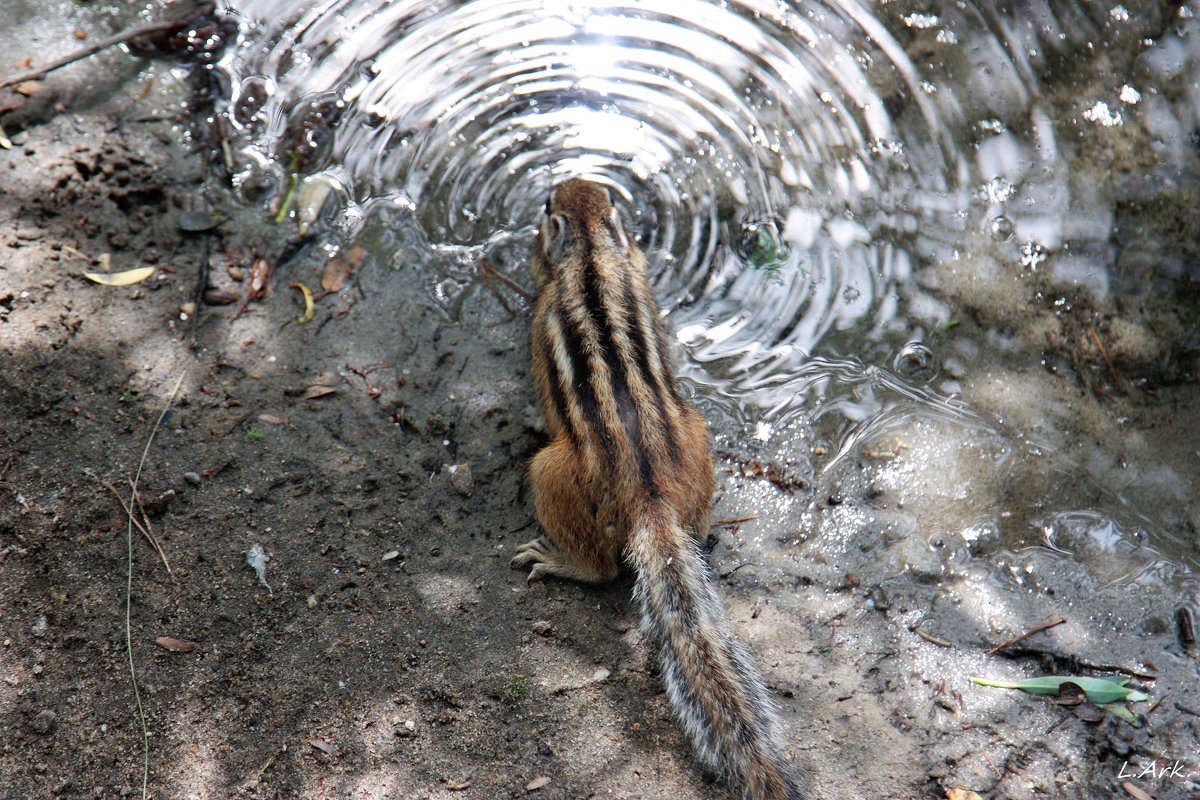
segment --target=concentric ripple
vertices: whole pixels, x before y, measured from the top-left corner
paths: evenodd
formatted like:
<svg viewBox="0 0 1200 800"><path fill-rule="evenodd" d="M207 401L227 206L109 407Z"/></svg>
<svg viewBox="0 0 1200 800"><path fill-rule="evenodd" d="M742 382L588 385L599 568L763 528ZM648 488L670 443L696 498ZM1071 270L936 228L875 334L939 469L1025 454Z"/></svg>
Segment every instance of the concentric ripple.
<svg viewBox="0 0 1200 800"><path fill-rule="evenodd" d="M290 158L309 174L324 173L358 206L384 198L409 206L428 242L468 246L532 225L551 185L566 176L585 176L610 186L658 267L657 280L668 309L705 300L700 314L681 321L715 330L729 348L742 346L735 330L760 343L786 338L810 352L826 331L877 308L901 255L864 248L881 216L901 214L899 198L934 192L938 202L910 205L937 216L959 204L965 170L913 65L886 29L857 3L557 2L392 3L333 0L323 3L253 1L237 6L246 23L246 41L224 66L236 87L231 118L243 133L248 167L238 180L253 186L272 168L279 186ZM845 265L826 245L855 254Z"/></svg>
<svg viewBox="0 0 1200 800"><path fill-rule="evenodd" d="M303 224L329 197L336 200L317 224L347 239L384 211L408 262L427 272L431 299L452 315L481 255L523 282L534 227L551 185L571 175L607 184L650 259L656 292L687 355L681 369L721 440L793 429L795 440L775 442L798 453L810 439L831 455L827 471L861 453L885 462L890 451L877 443L918 421L956 426L968 441L989 424L953 395L978 343L938 337L956 325L951 305L971 307L980 286L996 292L995 276L1050 276L1056 284L1086 285L1097 297L1152 291L1159 274L1178 276L1188 265L1167 260L1165 273L1130 259L1158 259L1157 249L1129 239L1141 204L1192 174L1189 138L1197 135L1191 79L1200 73L1194 5L1021 0L1001 8L981 0L869 3L852 0L485 0L431 3L424 0L242 0L226 12L241 22L241 40L217 67L232 90L224 117L236 135L234 184L246 202L279 201L296 181ZM1096 190L1093 176L1109 169L1143 177L1107 183L1123 200ZM989 300L1021 313L1020 300L996 293ZM1006 347L1008 332L991 330L988 346ZM1137 123L1137 131L1119 141L1107 133Z"/></svg>
<svg viewBox="0 0 1200 800"><path fill-rule="evenodd" d="M379 206L404 209L431 273L447 253L478 254L499 243L528 242L550 185L570 175L606 183L650 256L658 295L702 375L728 395L795 373L811 355L854 355L884 366L948 321L948 308L911 278L924 262L969 260L984 270L1094 270L1093 254L1111 260L1112 207L1074 188L1060 137L1063 93L1041 98L1052 66L1095 52L1096 42L1151 42L1177 21L1156 4L1133 14L1086 5L1028 0L1004 15L987 2L886 3L875 9L855 1L488 0L442 3L409 0L247 0L236 5L243 38L220 66L233 90L226 117L238 136L236 185L247 200L285 192L293 175L303 179L301 210L310 215L326 196L339 198L342 230L351 233ZM1069 122L1097 128L1121 125L1121 107L1155 103L1156 117L1172 123L1183 110L1163 109L1161 94L1099 85ZM430 277L437 302L454 295L452 271Z"/></svg>

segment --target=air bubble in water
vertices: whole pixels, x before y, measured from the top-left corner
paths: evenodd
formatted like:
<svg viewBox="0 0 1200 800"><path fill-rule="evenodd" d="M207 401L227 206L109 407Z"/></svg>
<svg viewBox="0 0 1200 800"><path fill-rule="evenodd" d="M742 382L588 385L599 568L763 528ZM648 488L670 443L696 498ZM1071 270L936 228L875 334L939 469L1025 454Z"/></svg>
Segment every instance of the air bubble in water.
<svg viewBox="0 0 1200 800"><path fill-rule="evenodd" d="M936 376L937 370L933 353L925 344L915 341L910 341L902 347L894 359L893 368L896 373L910 380L922 382L929 382Z"/></svg>
<svg viewBox="0 0 1200 800"><path fill-rule="evenodd" d="M1041 264L1046 261L1049 256L1045 247L1039 243L1032 241L1022 244L1020 264L1030 271L1036 271Z"/></svg>
<svg viewBox="0 0 1200 800"><path fill-rule="evenodd" d="M1015 226L1011 219L1003 215L992 218L989 226L989 230L991 237L994 241L1001 242L1009 240L1015 234Z"/></svg>
<svg viewBox="0 0 1200 800"><path fill-rule="evenodd" d="M1013 184L1003 177L994 177L980 188L979 194L982 199L990 204L1000 204L1005 202L1013 196L1016 190Z"/></svg>

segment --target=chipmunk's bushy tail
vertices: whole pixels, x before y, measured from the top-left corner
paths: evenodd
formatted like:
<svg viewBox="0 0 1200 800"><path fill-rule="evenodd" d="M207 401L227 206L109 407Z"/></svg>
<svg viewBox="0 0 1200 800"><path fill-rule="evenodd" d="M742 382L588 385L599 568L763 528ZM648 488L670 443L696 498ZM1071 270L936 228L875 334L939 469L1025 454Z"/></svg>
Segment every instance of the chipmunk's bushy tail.
<svg viewBox="0 0 1200 800"><path fill-rule="evenodd" d="M783 756L777 711L746 648L731 638L726 611L715 591L699 548L669 508L650 502L629 543L627 556L637 573L635 596L641 607L643 629L657 647L668 697L682 726L702 761L744 787L744 800L803 800L804 794Z"/></svg>

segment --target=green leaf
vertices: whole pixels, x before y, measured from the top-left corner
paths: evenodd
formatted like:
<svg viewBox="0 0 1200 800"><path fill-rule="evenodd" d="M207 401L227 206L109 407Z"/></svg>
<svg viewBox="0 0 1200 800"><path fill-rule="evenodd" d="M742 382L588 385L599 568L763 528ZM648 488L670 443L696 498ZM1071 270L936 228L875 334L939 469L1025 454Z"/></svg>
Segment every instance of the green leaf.
<svg viewBox="0 0 1200 800"><path fill-rule="evenodd" d="M749 264L753 269L772 270L777 269L786 264L790 257L790 249L785 241L775 236L765 227L761 227L756 232L753 245L748 257Z"/></svg>
<svg viewBox="0 0 1200 800"><path fill-rule="evenodd" d="M1101 705L1121 700L1134 702L1149 699L1144 693L1124 686L1131 680L1127 675L1111 678L1093 678L1078 676L1045 676L1015 681L1000 681L971 677L971 681L979 685L998 688L1017 689L1040 695L1059 695L1064 685L1071 684L1080 687L1090 702Z"/></svg>
<svg viewBox="0 0 1200 800"><path fill-rule="evenodd" d="M948 319L939 323L938 323L934 329L934 334L943 334L955 328L960 324L959 320L953 319Z"/></svg>
<svg viewBox="0 0 1200 800"><path fill-rule="evenodd" d="M1123 705L1111 704L1096 704L1098 708L1102 709L1113 714L1129 723L1135 727L1140 727L1140 723L1130 709Z"/></svg>

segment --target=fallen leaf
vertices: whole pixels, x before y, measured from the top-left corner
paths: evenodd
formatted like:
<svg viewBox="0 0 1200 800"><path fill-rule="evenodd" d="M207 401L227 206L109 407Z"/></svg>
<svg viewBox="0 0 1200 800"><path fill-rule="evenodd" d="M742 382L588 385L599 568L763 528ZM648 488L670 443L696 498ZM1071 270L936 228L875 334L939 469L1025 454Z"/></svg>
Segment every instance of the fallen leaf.
<svg viewBox="0 0 1200 800"><path fill-rule="evenodd" d="M312 319L314 312L314 301L312 291L305 285L301 283L291 283L289 286L300 291L303 297L305 306L305 310L301 317L297 318L296 322L299 324L304 324L308 322Z"/></svg>
<svg viewBox="0 0 1200 800"><path fill-rule="evenodd" d="M238 302L242 297L238 294L227 290L215 289L210 289L205 291L204 296L204 302L208 305L228 305Z"/></svg>
<svg viewBox="0 0 1200 800"><path fill-rule="evenodd" d="M539 776L530 781L526 786L526 790L532 792L544 787L550 783L551 779L546 776Z"/></svg>
<svg viewBox="0 0 1200 800"><path fill-rule="evenodd" d="M451 791L461 791L471 787L473 784L473 779L469 779L459 782L447 782L446 788Z"/></svg>
<svg viewBox="0 0 1200 800"><path fill-rule="evenodd" d="M188 641L166 636L159 636L154 640L157 645L171 652L191 652L195 647L195 643Z"/></svg>
<svg viewBox="0 0 1200 800"><path fill-rule="evenodd" d="M982 800L981 796L975 792L961 787L953 787L946 791L947 800Z"/></svg>
<svg viewBox="0 0 1200 800"><path fill-rule="evenodd" d="M1131 679L1127 676L1118 676L1110 678L1094 678L1079 676L1043 676L1015 681L999 681L972 677L968 679L979 685L1007 689L1019 689L1035 694L1054 695L1064 691L1082 691L1091 702L1101 704L1122 700L1137 702L1149 699L1148 695L1125 686Z"/></svg>
<svg viewBox="0 0 1200 800"><path fill-rule="evenodd" d="M267 295L270 291L271 279L273 275L273 269L270 263L266 259L258 258L252 266L249 293L250 299L259 299Z"/></svg>
<svg viewBox="0 0 1200 800"><path fill-rule="evenodd" d="M349 251L344 259L335 257L328 260L323 269L321 281L322 288L327 292L334 293L341 290L349 278L360 265L365 255L365 249L357 245Z"/></svg>
<svg viewBox="0 0 1200 800"><path fill-rule="evenodd" d="M1153 800L1152 796L1140 788L1130 782L1126 781L1121 784L1122 786L1129 795L1137 800Z"/></svg>
<svg viewBox="0 0 1200 800"><path fill-rule="evenodd" d="M1111 713L1115 716L1129 723L1134 727L1141 727L1141 723L1131 710L1124 706L1113 703L1111 704L1101 704L1096 707Z"/></svg>
<svg viewBox="0 0 1200 800"><path fill-rule="evenodd" d="M259 415L258 419L266 423L274 425L280 425L287 424L288 420L286 418L264 413Z"/></svg>
<svg viewBox="0 0 1200 800"><path fill-rule="evenodd" d="M86 272L83 276L96 283L107 286L126 286L141 282L152 276L156 271L154 267L140 267L116 273L100 273Z"/></svg>
<svg viewBox="0 0 1200 800"><path fill-rule="evenodd" d="M337 391L335 387L320 385L312 385L306 389L303 395L304 399L314 399L333 394Z"/></svg>
<svg viewBox="0 0 1200 800"><path fill-rule="evenodd" d="M19 94L27 97L35 95L42 90L43 86L41 82L34 80L27 80L19 83L13 86L12 90Z"/></svg>
<svg viewBox="0 0 1200 800"><path fill-rule="evenodd" d="M221 218L210 212L188 210L181 213L177 224L181 230L188 232L205 232L213 229L221 223Z"/></svg>

